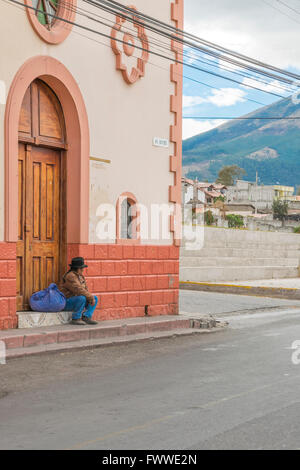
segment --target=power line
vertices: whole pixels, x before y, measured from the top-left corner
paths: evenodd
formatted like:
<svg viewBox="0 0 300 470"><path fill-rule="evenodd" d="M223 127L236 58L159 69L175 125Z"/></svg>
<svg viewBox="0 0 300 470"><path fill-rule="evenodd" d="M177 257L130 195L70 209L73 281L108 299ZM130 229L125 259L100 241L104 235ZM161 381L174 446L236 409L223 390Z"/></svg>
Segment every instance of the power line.
<svg viewBox="0 0 300 470"><path fill-rule="evenodd" d="M147 20L153 23L161 26L166 30L172 31L176 34L171 36L172 39L181 43L190 44L183 40L183 37L187 37L194 40L198 43L204 44L207 46L238 58L240 59L277 72L295 79L299 81L300 76L298 75L262 62L218 45L200 38L190 33L184 31L161 21L151 16L133 10L129 7L126 7L118 2L113 0L83 0L86 2L92 4L110 5L112 4L116 6L123 17L132 22L132 19L121 12L126 12L130 14ZM106 11L115 12L111 8L106 6ZM243 66L241 63L236 62L236 65ZM194 43L190 43L192 47L196 47ZM208 54L211 51L205 50ZM224 60L229 59L224 57ZM182 38L178 36L182 35ZM219 58L223 58L220 55ZM147 28L149 28L148 24Z"/></svg>
<svg viewBox="0 0 300 470"><path fill-rule="evenodd" d="M217 58L222 60L226 60L231 63L238 64L239 67L242 67L260 74L260 75L264 75L279 81L287 83L296 86L296 84L292 81L274 74L253 68L227 58L225 58L219 54L214 53L198 46L196 48L194 44L184 42L181 43L187 44L191 47L198 50L198 49L204 53L212 55ZM134 11L129 8L122 5L121 11L121 15L119 11L119 16L127 19L132 22L136 21L136 18L133 20L133 18L129 16L124 15L123 12L125 10L130 12L135 18L136 15L143 16L147 16ZM103 2L103 0L99 0L96 2L92 0L84 0L85 2L98 7L106 11L111 13L116 14L116 11L106 7L100 6L99 2L103 3ZM298 75L272 67L272 68L280 71L281 72L294 77L298 79L298 81L300 77ZM174 41L179 39L171 35L165 34L163 35L169 38ZM138 22L148 29L154 30L144 23ZM244 83L238 82L241 86L248 86L244 84ZM163 34L162 32L156 29L153 31L159 32ZM171 26L167 25L168 28L172 28ZM277 96L283 98L283 95ZM249 88L253 88L250 84ZM154 19L154 21L159 21ZM107 1L104 3L107 4ZM234 82L237 83L237 81ZM112 2L115 3L117 2ZM175 29L177 32L176 28ZM259 87L254 87L257 88Z"/></svg>
<svg viewBox="0 0 300 470"><path fill-rule="evenodd" d="M255 76L245 73L238 72L234 69L226 68L222 65L221 66L214 62L207 59L206 61L202 60L196 55L191 56L183 51L179 54L197 62L203 63L211 67L220 68L228 72L245 78L249 78L255 82L261 83L267 86L271 84ZM90 12L81 8L70 8L69 4L65 2L61 2L67 8L77 12L77 14L84 16L89 19L98 23L105 26L113 28L114 22L104 17L99 15L94 15L99 18L103 19L113 24L108 24L104 22L92 17ZM154 40L148 42L153 46L154 44L157 48L165 50L170 51L170 46L166 43L163 42L159 43L155 40L153 36L149 36L147 37ZM296 90L289 89L278 84L272 84L272 87L284 91L292 93ZM134 32L134 29L126 27L122 29L126 31ZM281 94L277 97L283 97Z"/></svg>
<svg viewBox="0 0 300 470"><path fill-rule="evenodd" d="M300 24L300 22L298 21L294 18L289 15L278 8L271 4L265 0L262 0L263 4L264 3L275 10L279 12L283 15L287 17L298 24Z"/></svg>
<svg viewBox="0 0 300 470"><path fill-rule="evenodd" d="M149 50L139 46L134 46L140 50L145 51L156 56L179 64L184 65L195 70L204 72L205 73L231 82L236 83L246 88L251 88L277 97L284 98L282 95L261 89L250 84L246 85L239 81L231 78L222 76L222 75L194 66L190 64L186 64L182 61L175 58L171 58L157 52ZM66 23L80 28L107 38L112 39L111 35L106 34L88 27L66 19L53 14L48 13L52 18L60 20ZM9 1L23 6L26 8L33 10L37 12L43 12L43 11L25 4L17 0L9 0ZM117 38L113 38L118 42L123 44L130 45L130 43Z"/></svg>
<svg viewBox="0 0 300 470"><path fill-rule="evenodd" d="M275 0L279 3L285 6L297 14L300 15L300 11L290 6L281 0Z"/></svg>
<svg viewBox="0 0 300 470"><path fill-rule="evenodd" d="M300 119L300 117L218 117L190 116L183 116L183 119L190 119L199 120L203 119L208 120L296 120ZM49 14L52 18L58 19L67 23L72 24L86 30L90 32L95 32L95 33L105 37L112 37L102 33L101 33L92 29L64 19L56 15ZM21 6L24 7L24 4L16 0L3 0L7 2L12 2ZM203 82L198 82L211 88L219 89L216 87L214 87ZM43 11L36 8L28 7L38 12L42 12ZM129 44L125 41L119 40L118 41L124 44ZM191 79L193 81L197 81L190 77L186 77L187 79ZM146 50L143 48L138 47L140 50ZM83 36L89 39L94 39ZM102 44L110 47L104 43ZM161 69L162 67L157 66ZM155 55L159 54L153 53ZM155 63L151 65L156 65ZM167 59L171 60L170 58Z"/></svg>
<svg viewBox="0 0 300 470"><path fill-rule="evenodd" d="M300 120L300 116L298 117L242 117L221 117L193 116L183 116L183 119L204 120L271 120L269 121L276 120Z"/></svg>
<svg viewBox="0 0 300 470"><path fill-rule="evenodd" d="M294 82L283 77L252 67L210 50L202 47L197 44L189 42L179 37L162 30L157 29L150 25L136 19L137 16L141 17L152 18L152 23L155 22L163 25L169 29L175 30L175 32L181 31L184 35L194 37L200 43L214 44L199 38L183 31L175 28L152 17L143 14L123 5L119 9L120 11L113 10L112 7L105 6L108 2L104 0L82 0L87 3L97 7L105 11L113 14L117 14L130 22L134 22L150 30L170 39L175 42L180 42L181 46L183 44L224 61L226 61L239 67L240 68L244 68L267 76L289 84L294 84ZM300 76L287 71L282 70L272 66L256 61L261 67L263 66L280 72L281 73L294 78L300 81ZM232 54L239 55L242 60L247 60L246 56L232 52ZM222 50L222 47L216 45L216 49ZM125 11L132 16L127 16L123 12ZM255 61L254 59L248 58L248 61ZM228 51L228 50L223 48L223 50ZM180 50L177 51L180 55ZM111 3L117 3L116 1ZM135 19L132 19L134 15Z"/></svg>
<svg viewBox="0 0 300 470"><path fill-rule="evenodd" d="M198 80L194 78L174 72L174 74L178 76L182 76L185 79L191 81L195 83L200 84L211 89L220 90L220 88L214 86ZM73 31L73 34L76 34L82 37L98 44L100 44L110 49L111 49L111 46L105 43L90 37L78 32L79 31ZM147 65L148 64L155 67L160 69L169 73L169 68L166 68L152 62L148 61ZM266 104L246 97L243 98L243 99L250 102L261 105L262 106L266 106ZM11 0L1 0L3 1L18 9L23 11L23 6L16 5L11 3ZM133 57L137 59L138 57L133 55L132 57ZM230 92L229 95L233 95Z"/></svg>

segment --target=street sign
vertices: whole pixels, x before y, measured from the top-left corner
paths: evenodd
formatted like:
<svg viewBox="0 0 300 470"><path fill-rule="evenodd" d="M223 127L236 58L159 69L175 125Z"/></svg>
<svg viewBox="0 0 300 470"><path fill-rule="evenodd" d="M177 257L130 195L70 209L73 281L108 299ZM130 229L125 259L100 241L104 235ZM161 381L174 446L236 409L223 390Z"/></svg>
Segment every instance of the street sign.
<svg viewBox="0 0 300 470"><path fill-rule="evenodd" d="M156 137L154 137L153 140L153 145L157 147L168 148L169 148L169 140L167 139Z"/></svg>

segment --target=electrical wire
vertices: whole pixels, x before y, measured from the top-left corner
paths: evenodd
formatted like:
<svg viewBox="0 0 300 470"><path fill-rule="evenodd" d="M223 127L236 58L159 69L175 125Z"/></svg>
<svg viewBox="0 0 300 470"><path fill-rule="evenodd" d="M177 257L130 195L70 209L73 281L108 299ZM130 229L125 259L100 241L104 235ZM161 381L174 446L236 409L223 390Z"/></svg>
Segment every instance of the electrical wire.
<svg viewBox="0 0 300 470"><path fill-rule="evenodd" d="M230 68L227 68L208 59L206 61L202 60L194 54L192 56L187 53L183 51L181 54L182 56L194 61L206 64L210 67L221 68L228 72L245 78L249 78L255 82L258 82L268 86L270 85L270 82L267 82L257 77L246 73L242 73ZM67 10L76 11L76 13L96 22L108 27L113 28L116 22L109 20L101 15L93 14L97 17L110 22L112 24L109 24L92 17L90 11L85 10L80 7L71 7L68 3L61 1L60 4L64 5ZM170 51L170 45L164 42L158 43L156 39L152 36L148 36L148 39L152 39L149 44L163 50ZM273 83L272 87L284 92L292 93L296 91L294 89L288 88L276 83ZM122 30L132 33L134 33L135 29L127 27L123 27Z"/></svg>
<svg viewBox="0 0 300 470"><path fill-rule="evenodd" d="M183 116L183 119L202 120L271 120L269 121L278 120L300 120L300 116L294 117L248 117L244 116L240 117L221 117L193 116Z"/></svg>
<svg viewBox="0 0 300 470"><path fill-rule="evenodd" d="M226 77L220 74L198 67L194 66L191 64L186 64L182 61L175 58L169 58L162 54L139 46L134 46L138 49L152 54L158 57L169 60L174 63L174 62L179 64L184 65L195 70L204 72L205 73L231 82L236 83L243 87L247 88L251 88L259 91L265 93L278 97L283 98L283 96L273 92L264 90L258 87L248 84L247 85L232 78ZM102 36L111 39L112 37L107 34L77 23L58 16L53 14L48 15L54 18L62 21L85 30ZM25 4L17 0L8 0L11 2L24 6L37 12L43 12L43 11ZM131 45L131 44L118 38L114 38L116 42L124 44Z"/></svg>
<svg viewBox="0 0 300 470"><path fill-rule="evenodd" d="M173 31L175 35L172 36L172 40L184 43L183 37L187 37L194 40L198 43L200 43L238 58L257 65L261 67L269 68L269 69L298 80L300 79L299 75L262 62L231 50L225 48L214 43L207 41L187 32L163 22L155 18L136 11L117 2L113 0L82 0L87 3L94 4L109 5L114 4L122 14L122 16L126 17L129 21L133 21L133 19L123 14L124 11L131 15L146 19L154 24L158 24L164 27L165 29ZM178 37L182 34L182 38ZM111 8L109 11L112 12Z"/></svg>
<svg viewBox="0 0 300 470"><path fill-rule="evenodd" d="M206 83L202 81L196 79L183 74L177 73L174 70L174 75L178 76L195 83L200 84L211 89L220 90L220 88L214 86ZM100 44L110 49L111 49L111 46L106 43L100 41L85 35L74 30L73 33L98 44ZM167 72L169 75L169 68L164 67L160 66L159 65L149 61L148 60L147 64L160 69ZM243 99L246 101L252 102L256 104L258 104L262 106L266 106L266 104L259 101L244 97ZM23 7L19 5L12 4L10 0L1 0L22 11L23 11ZM131 56L137 59L140 57L132 55L134 56ZM231 95L233 94L229 93L227 94Z"/></svg>
<svg viewBox="0 0 300 470"><path fill-rule="evenodd" d="M272 120L299 120L300 116L298 117L219 117L191 116L183 116L183 119L204 120ZM20 5L18 9L23 9L24 4L16 0L2 0L8 3L14 2L16 6ZM187 79L194 81L203 85L211 88L218 89L218 88L204 83L196 80L190 77L184 77ZM95 40L87 36L81 35L83 34L77 33L84 37L106 46L107 47L111 47L106 44ZM63 21L73 24L73 23L63 19L63 18L51 14L50 16ZM76 23L73 25L81 27L91 32L95 31L83 26ZM43 10L38 10L32 7L33 10L40 12ZM107 35L97 32L97 33L106 37ZM121 42L125 44L129 44L127 42L119 40ZM156 66L158 64L151 64ZM261 103L255 102L258 104L263 104ZM168 69L164 69L164 70L168 71ZM162 69L164 68L157 66Z"/></svg>
<svg viewBox="0 0 300 470"><path fill-rule="evenodd" d="M275 6L271 4L265 0L262 0L263 4L264 3L275 10L279 12L283 15L287 17L298 24L300 24L300 22L296 20L296 19L292 17Z"/></svg>
<svg viewBox="0 0 300 470"><path fill-rule="evenodd" d="M300 15L300 11L290 6L281 0L275 0L279 3L283 5L291 10L297 14Z"/></svg>

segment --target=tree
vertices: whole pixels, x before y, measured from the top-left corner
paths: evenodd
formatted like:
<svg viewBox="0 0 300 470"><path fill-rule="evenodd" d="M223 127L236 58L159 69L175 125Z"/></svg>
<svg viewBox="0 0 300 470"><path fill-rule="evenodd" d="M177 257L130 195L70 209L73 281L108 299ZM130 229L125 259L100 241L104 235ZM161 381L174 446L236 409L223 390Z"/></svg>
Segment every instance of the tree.
<svg viewBox="0 0 300 470"><path fill-rule="evenodd" d="M228 220L228 227L231 228L240 228L244 227L244 220L243 216L235 214L228 214L226 217L227 222Z"/></svg>
<svg viewBox="0 0 300 470"><path fill-rule="evenodd" d="M205 224L210 226L211 225L214 223L214 218L213 214L211 210L207 210L209 211L206 211L204 215L205 223Z"/></svg>
<svg viewBox="0 0 300 470"><path fill-rule="evenodd" d="M234 184L235 180L246 174L245 170L241 168L236 165L229 165L221 168L218 175L216 182L222 184L226 186L231 186Z"/></svg>
<svg viewBox="0 0 300 470"><path fill-rule="evenodd" d="M284 221L286 217L288 214L288 203L287 201L283 201L279 199L275 199L272 206L273 214L274 219L278 219L279 220Z"/></svg>

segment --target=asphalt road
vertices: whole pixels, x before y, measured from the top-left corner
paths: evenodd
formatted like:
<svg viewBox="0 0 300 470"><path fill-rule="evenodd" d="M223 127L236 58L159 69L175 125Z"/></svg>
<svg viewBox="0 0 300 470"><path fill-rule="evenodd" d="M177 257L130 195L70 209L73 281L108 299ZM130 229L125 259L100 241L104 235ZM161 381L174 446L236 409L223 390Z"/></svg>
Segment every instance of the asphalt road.
<svg viewBox="0 0 300 470"><path fill-rule="evenodd" d="M0 449L224 449L300 449L300 366L292 363L292 343L300 338L300 306L286 301L265 299L214 294L184 292L181 299L185 309L193 313L205 302L220 309L221 316L230 320L230 328L217 333L184 338L150 341L146 343L117 346L91 351L51 355L12 360L0 367ZM227 310L226 304L231 304L231 310Z"/></svg>

